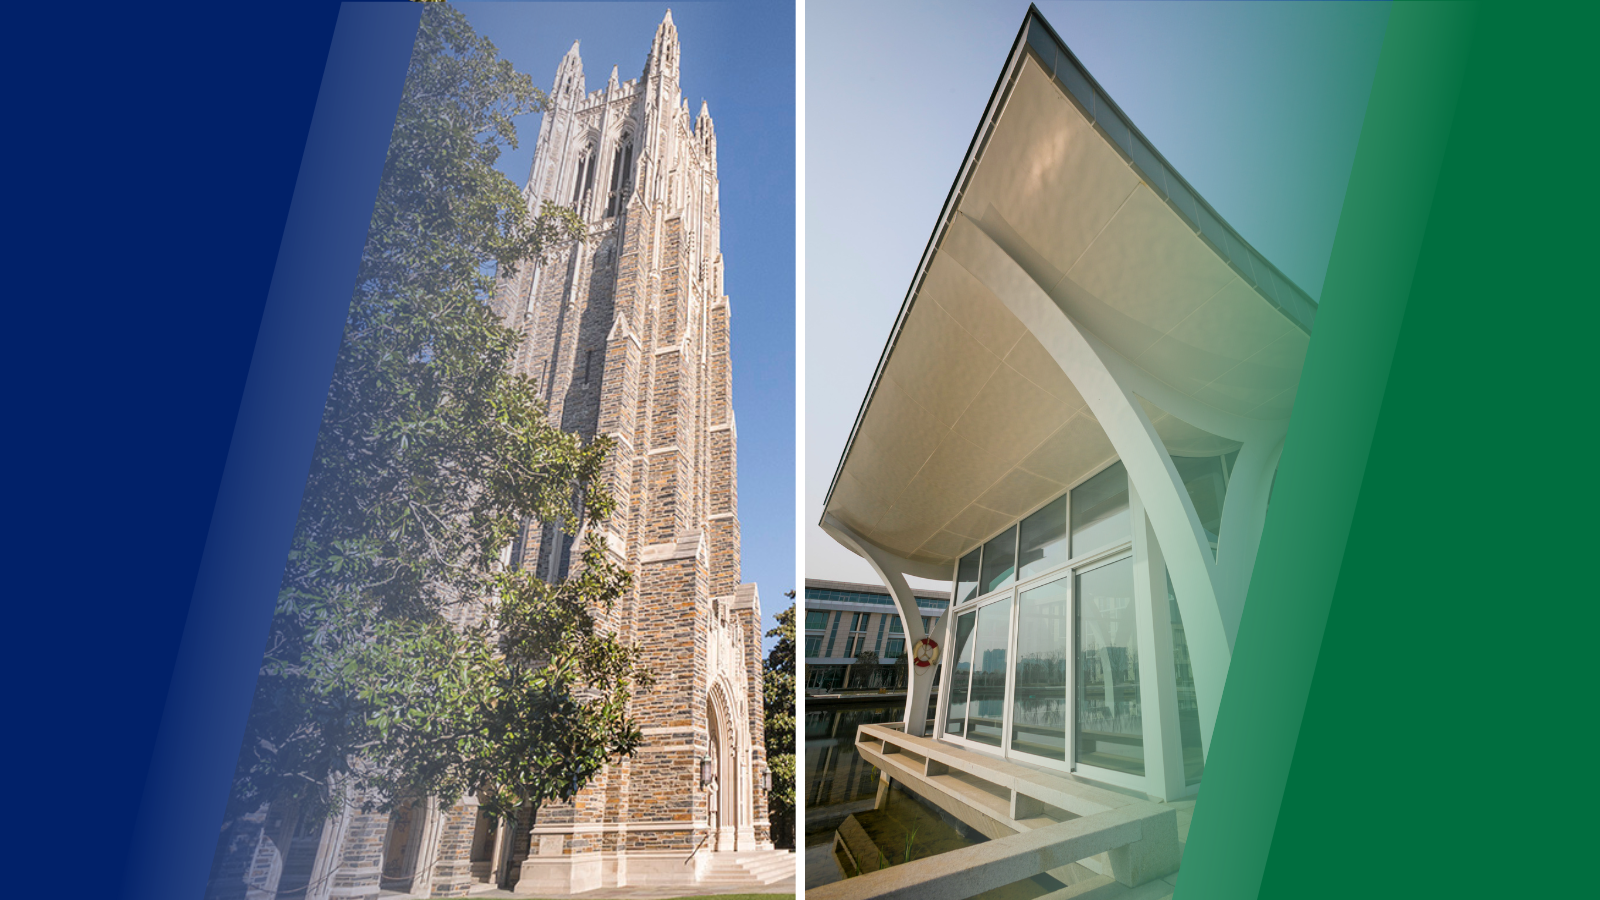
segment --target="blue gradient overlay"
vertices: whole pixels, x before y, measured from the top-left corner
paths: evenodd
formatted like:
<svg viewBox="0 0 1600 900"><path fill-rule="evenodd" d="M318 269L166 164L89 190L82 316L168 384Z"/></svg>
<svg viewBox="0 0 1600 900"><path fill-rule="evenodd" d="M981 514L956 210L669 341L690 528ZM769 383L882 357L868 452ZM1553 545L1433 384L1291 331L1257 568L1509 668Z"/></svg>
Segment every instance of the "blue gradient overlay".
<svg viewBox="0 0 1600 900"><path fill-rule="evenodd" d="M346 4L340 10L244 393L184 631L141 805L131 838L125 897L157 899L200 896L206 880L267 629L300 500L421 10L408 4Z"/></svg>

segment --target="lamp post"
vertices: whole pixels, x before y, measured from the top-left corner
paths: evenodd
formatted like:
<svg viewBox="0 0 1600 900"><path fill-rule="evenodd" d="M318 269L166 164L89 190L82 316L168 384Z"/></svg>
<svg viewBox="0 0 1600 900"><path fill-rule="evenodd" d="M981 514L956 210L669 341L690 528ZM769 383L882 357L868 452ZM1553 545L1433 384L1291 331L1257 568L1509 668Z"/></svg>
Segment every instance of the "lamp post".
<svg viewBox="0 0 1600 900"><path fill-rule="evenodd" d="M703 757L700 761L700 779L702 789L709 788L713 779L712 760L708 757Z"/></svg>

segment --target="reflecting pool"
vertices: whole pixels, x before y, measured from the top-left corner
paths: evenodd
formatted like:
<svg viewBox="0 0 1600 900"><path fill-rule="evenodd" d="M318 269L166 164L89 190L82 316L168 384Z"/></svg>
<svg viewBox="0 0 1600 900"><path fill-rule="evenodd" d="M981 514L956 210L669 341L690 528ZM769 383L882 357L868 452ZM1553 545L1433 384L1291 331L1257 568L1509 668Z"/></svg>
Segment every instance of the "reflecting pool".
<svg viewBox="0 0 1600 900"><path fill-rule="evenodd" d="M828 703L809 700L805 721L805 825L806 887L814 887L980 843L987 838L895 781L880 792L879 770L859 756L854 743L859 725L903 721L904 704ZM1031 900L1062 887L1061 883L1045 874L978 895L983 900Z"/></svg>

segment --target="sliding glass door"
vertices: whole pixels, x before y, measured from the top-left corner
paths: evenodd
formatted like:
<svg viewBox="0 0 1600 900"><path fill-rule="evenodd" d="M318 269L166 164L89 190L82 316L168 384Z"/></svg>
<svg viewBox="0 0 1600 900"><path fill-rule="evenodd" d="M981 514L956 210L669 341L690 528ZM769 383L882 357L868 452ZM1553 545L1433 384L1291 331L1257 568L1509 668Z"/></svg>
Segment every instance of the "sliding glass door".
<svg viewBox="0 0 1600 900"><path fill-rule="evenodd" d="M1145 774L1140 672L1133 584L1133 564L1130 556L1076 573L1078 673L1075 761L1136 776Z"/></svg>
<svg viewBox="0 0 1600 900"><path fill-rule="evenodd" d="M1065 769L1092 767L1101 778L1144 775L1144 737L1134 595L1131 517L1126 473L1120 463L1111 464L976 546L958 561L953 574L955 617L945 635L950 677L940 731L942 738L1032 764Z"/></svg>
<svg viewBox="0 0 1600 900"><path fill-rule="evenodd" d="M1071 694L1068 686L1071 612L1071 579L1063 577L1020 592L1014 675L1015 684L1012 704L1010 749L1015 753L1061 762L1067 762L1067 727L1071 708Z"/></svg>
<svg viewBox="0 0 1600 900"><path fill-rule="evenodd" d="M1082 765L1138 776L1144 774L1144 731L1131 554L1124 548L978 599L956 617L949 637L951 676L942 730L943 737L1030 763L1068 769Z"/></svg>

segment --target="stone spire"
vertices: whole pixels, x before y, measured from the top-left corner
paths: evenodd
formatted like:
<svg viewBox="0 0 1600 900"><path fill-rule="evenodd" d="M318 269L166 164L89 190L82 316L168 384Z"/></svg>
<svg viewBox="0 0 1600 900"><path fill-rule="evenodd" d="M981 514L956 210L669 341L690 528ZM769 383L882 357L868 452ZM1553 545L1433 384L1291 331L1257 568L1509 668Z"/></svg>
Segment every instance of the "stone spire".
<svg viewBox="0 0 1600 900"><path fill-rule="evenodd" d="M586 94L584 73L579 48L579 41L575 40L558 65L556 76L554 81L552 98L557 106L576 107Z"/></svg>
<svg viewBox="0 0 1600 900"><path fill-rule="evenodd" d="M649 67L652 72L664 69L668 71L675 70L678 64L679 40L670 9L668 9L655 34L649 58Z"/></svg>
<svg viewBox="0 0 1600 900"><path fill-rule="evenodd" d="M694 132L696 139L700 141L714 172L716 163L716 139L713 121L710 115L707 102L703 99L700 111L695 123Z"/></svg>

